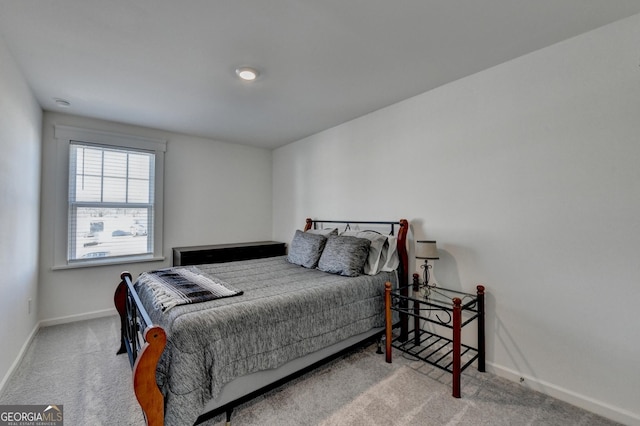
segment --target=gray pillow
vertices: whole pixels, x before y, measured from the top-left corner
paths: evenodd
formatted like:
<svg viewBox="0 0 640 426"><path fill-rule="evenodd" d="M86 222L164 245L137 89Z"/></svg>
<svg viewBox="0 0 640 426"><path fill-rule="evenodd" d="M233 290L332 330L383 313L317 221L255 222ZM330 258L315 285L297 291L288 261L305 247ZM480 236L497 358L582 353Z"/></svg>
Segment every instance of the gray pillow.
<svg viewBox="0 0 640 426"><path fill-rule="evenodd" d="M348 276L357 276L362 274L364 265L367 259L371 242L370 240L351 236L330 236L327 241L324 249L318 263L318 269L326 272Z"/></svg>
<svg viewBox="0 0 640 426"><path fill-rule="evenodd" d="M385 244L387 244L387 236L372 230L365 230L361 231L346 231L340 234L344 236L354 236L360 238L365 238L371 241L368 257L365 263L363 273L369 275L375 275L379 273L384 264L383 256Z"/></svg>
<svg viewBox="0 0 640 426"><path fill-rule="evenodd" d="M297 229L289 248L287 259L290 263L296 264L308 268L315 268L322 253L327 240L325 236L311 233L306 233Z"/></svg>

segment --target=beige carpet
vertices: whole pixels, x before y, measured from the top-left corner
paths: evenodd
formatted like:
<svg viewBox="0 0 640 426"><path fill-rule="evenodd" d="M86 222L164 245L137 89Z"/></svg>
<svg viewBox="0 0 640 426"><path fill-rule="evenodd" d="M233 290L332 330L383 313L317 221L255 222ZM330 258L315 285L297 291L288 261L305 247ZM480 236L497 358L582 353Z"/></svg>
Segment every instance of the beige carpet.
<svg viewBox="0 0 640 426"><path fill-rule="evenodd" d="M461 425L559 425L605 426L618 424L487 373L479 373L471 367L462 375L462 399L451 398L450 375L421 362L407 359L395 352L393 364L385 364L383 355L375 354L375 347L371 346L334 361L288 384L237 408L232 417L233 426L366 425L418 425L422 426ZM136 403L131 387L131 372L126 355L115 356L119 343L119 322L115 316L41 329L16 372L0 396L0 404L63 404L66 426L103 425L144 425L143 416ZM205 424L210 425L224 425L224 418L220 417Z"/></svg>
<svg viewBox="0 0 640 426"><path fill-rule="evenodd" d="M327 426L350 425L406 425L425 426L458 425L462 426L573 425L616 425L616 423L490 374L477 372L471 368L465 371L462 381L462 399L451 397L451 375L419 361L408 360L397 354L392 364L385 363L383 356L375 354L375 347L371 346L321 368L289 385L272 392L239 408L232 418L233 425L318 425Z"/></svg>

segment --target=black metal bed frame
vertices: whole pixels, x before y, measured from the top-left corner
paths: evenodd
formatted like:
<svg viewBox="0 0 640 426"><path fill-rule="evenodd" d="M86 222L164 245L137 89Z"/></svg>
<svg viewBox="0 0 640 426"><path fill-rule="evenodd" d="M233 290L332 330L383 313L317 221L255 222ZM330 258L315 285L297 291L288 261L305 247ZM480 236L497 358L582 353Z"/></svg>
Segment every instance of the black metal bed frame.
<svg viewBox="0 0 640 426"><path fill-rule="evenodd" d="M133 286L131 273L127 272L123 272L120 277L126 284L125 310L126 314L126 318L121 318L121 345L117 353L118 355L127 352L131 366L135 364L138 354L144 343L144 338L141 332L153 324L146 310L142 304Z"/></svg>

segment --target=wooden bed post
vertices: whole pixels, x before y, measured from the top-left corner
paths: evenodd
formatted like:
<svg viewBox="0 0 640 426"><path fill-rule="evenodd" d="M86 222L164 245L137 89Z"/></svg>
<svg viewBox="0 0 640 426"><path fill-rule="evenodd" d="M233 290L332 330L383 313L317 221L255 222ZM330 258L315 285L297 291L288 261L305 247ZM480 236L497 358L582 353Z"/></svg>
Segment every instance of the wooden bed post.
<svg viewBox="0 0 640 426"><path fill-rule="evenodd" d="M166 333L160 326L152 326L145 329L144 336L146 343L143 345L133 368L133 384L136 397L146 417L147 426L164 426L164 398L157 385L156 376L156 367L159 359L166 345Z"/></svg>
<svg viewBox="0 0 640 426"><path fill-rule="evenodd" d="M408 277L408 256L406 243L408 232L409 224L406 219L400 219L400 228L398 234L398 241L397 248L401 265L403 266L399 272L399 283L400 295L404 297L399 302L402 309L400 313L400 333L399 340L403 342L407 341L408 339L409 318L406 312L408 308L408 290L409 286Z"/></svg>
<svg viewBox="0 0 640 426"><path fill-rule="evenodd" d="M392 286L390 282L386 282L385 285L385 355L386 353L385 359L387 363L392 363L392 326L393 328L392 320L391 297L391 288Z"/></svg>
<svg viewBox="0 0 640 426"><path fill-rule="evenodd" d="M305 222L304 232L308 231L312 227L313 221L311 218L306 218L306 224Z"/></svg>
<svg viewBox="0 0 640 426"><path fill-rule="evenodd" d="M399 286L408 286L408 261L407 242L407 238L409 227L409 222L405 219L399 219L400 227L398 234L398 244L397 248L401 265L403 266L399 279L400 281Z"/></svg>

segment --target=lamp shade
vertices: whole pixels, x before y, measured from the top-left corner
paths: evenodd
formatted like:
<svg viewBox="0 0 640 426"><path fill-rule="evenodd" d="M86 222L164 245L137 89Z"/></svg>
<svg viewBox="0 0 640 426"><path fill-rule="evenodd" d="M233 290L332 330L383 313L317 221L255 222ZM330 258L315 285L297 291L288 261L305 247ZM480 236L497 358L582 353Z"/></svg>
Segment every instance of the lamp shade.
<svg viewBox="0 0 640 426"><path fill-rule="evenodd" d="M438 250L437 251L436 241L416 240L416 250L415 257L421 259L439 259Z"/></svg>

